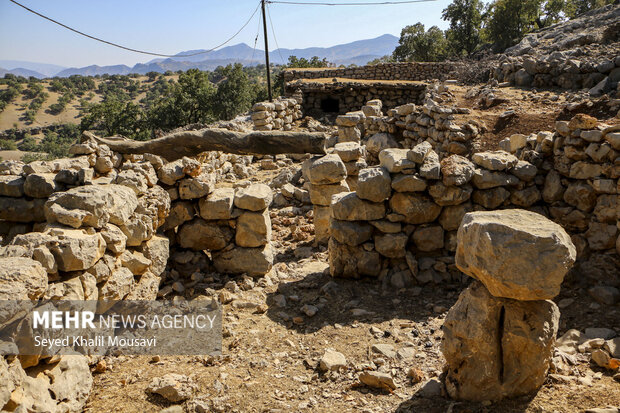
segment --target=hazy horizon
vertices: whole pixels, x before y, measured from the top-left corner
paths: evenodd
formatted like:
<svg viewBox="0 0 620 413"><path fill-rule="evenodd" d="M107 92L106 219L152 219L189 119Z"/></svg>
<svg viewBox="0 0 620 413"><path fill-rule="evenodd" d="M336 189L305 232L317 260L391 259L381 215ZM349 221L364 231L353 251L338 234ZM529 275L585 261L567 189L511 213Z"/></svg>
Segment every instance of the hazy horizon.
<svg viewBox="0 0 620 413"><path fill-rule="evenodd" d="M118 0L109 0L103 3L86 3L75 0L56 0L52 2L40 0L22 0L22 4L60 22L91 35L129 47L165 54L176 54L186 50L209 49L223 42L234 34L248 19L258 4L258 0L239 0L232 2L186 0L172 4L161 0L122 2ZM270 8L276 39L269 26L269 48L274 51L277 47L292 49L315 47L329 47L358 40L375 38L385 34L399 35L404 26L421 22L428 27L436 25L443 29L449 25L441 19L441 11L452 1L440 0L434 2L379 6L349 7L297 6L271 3ZM0 59L47 63L66 67L101 66L125 64L129 66L150 61L156 57L125 51L78 35L30 13L9 1L1 1L0 6ZM253 48L257 32L259 35L257 49L264 49L259 11L243 31L226 46L244 43Z"/></svg>

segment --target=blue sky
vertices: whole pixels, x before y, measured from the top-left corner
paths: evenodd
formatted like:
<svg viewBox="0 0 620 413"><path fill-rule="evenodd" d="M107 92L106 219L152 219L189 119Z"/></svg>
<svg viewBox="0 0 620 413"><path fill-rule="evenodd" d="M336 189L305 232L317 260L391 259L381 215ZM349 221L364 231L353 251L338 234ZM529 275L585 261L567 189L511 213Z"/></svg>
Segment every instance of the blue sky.
<svg viewBox="0 0 620 413"><path fill-rule="evenodd" d="M18 0L24 5L76 29L101 38L133 48L168 54L194 49L208 49L222 42L234 34L249 17L258 4L257 0ZM439 0L432 2L412 4L356 7L328 7L275 4L269 5L279 47L287 48L325 47L357 40L376 37L388 33L398 36L404 26L421 22L428 26L437 25L444 29L448 26L441 18L441 13L451 0ZM131 65L155 58L121 50L80 36L30 13L7 0L0 0L0 60L21 60L71 66L126 64ZM260 12L240 35L229 44L235 44L243 42L253 46L258 29ZM276 48L270 29L270 50ZM340 2L358 2L361 0L333 0Z"/></svg>

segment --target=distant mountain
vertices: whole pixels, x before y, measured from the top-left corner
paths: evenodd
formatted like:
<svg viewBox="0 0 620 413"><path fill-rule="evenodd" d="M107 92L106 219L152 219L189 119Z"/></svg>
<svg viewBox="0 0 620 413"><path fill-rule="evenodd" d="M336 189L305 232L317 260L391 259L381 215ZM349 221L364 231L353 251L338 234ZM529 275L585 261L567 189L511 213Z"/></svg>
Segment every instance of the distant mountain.
<svg viewBox="0 0 620 413"><path fill-rule="evenodd" d="M22 68L17 68L9 70L2 68L0 68L0 77L4 77L4 75L8 73L11 74L18 76L22 76L26 78L33 76L33 77L41 79L47 77L45 75L35 71Z"/></svg>
<svg viewBox="0 0 620 413"><path fill-rule="evenodd" d="M81 68L66 68L59 66L28 62L20 66L14 66L15 61L6 61L0 60L0 65L8 70L19 67L19 70L34 70L38 72L36 77L54 76L65 77L76 75L90 76L108 74L118 74L125 75L131 73L145 74L152 71L162 73L169 70L174 71L196 68L202 70L213 70L219 66L223 66L234 63L240 63L247 66L261 64L264 60L264 50L254 49L246 44L241 44L225 47L219 50L194 56L186 56L203 50L194 50L178 53L175 57L166 59L154 59L148 62L136 64L131 68L125 65L101 66L93 65ZM301 49L276 49L270 53L271 64L286 64L290 56L309 59L316 56L338 65L363 65L374 59L391 54L398 44L398 38L388 33L377 38L362 40L326 48L316 47Z"/></svg>
<svg viewBox="0 0 620 413"><path fill-rule="evenodd" d="M117 74L126 75L133 72L129 66L123 65L102 66L94 65L81 68L70 68L63 70L55 75L59 77L68 77L72 75L93 76L97 75L110 74Z"/></svg>
<svg viewBox="0 0 620 413"><path fill-rule="evenodd" d="M66 69L66 67L50 64L34 62L23 61L9 60L0 60L0 67L2 67L9 71L15 69L25 69L37 72L44 77L50 77L55 75L62 70Z"/></svg>

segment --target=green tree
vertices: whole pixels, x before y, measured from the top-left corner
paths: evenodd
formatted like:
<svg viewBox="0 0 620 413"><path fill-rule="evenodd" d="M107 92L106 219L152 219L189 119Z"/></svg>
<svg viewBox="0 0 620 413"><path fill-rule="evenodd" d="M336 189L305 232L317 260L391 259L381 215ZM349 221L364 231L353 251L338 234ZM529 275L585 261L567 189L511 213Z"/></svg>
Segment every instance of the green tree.
<svg viewBox="0 0 620 413"><path fill-rule="evenodd" d="M229 120L241 113L250 109L252 97L252 92L248 78L241 64L227 65L223 70L224 79L218 83L217 91L215 95L214 104L214 110L219 119Z"/></svg>
<svg viewBox="0 0 620 413"><path fill-rule="evenodd" d="M172 89L169 97L165 98L154 104L148 115L149 117L149 123L153 128L167 130L193 123L208 123L215 120L213 105L216 89L214 85L210 82L208 73L195 69L191 69L179 76L178 83L173 83Z"/></svg>
<svg viewBox="0 0 620 413"><path fill-rule="evenodd" d="M92 105L86 109L80 124L80 130L95 130L102 131L106 136L121 135L134 139L142 140L150 138L150 131L146 129L145 117L144 113L140 107L132 102L123 102L116 99L112 98L106 100L101 103Z"/></svg>
<svg viewBox="0 0 620 413"><path fill-rule="evenodd" d="M396 61L417 61L428 62L445 60L447 53L447 41L444 32L436 26L433 26L426 31L422 22L417 24L408 26L402 29L399 44L393 52L393 56Z"/></svg>
<svg viewBox="0 0 620 413"><path fill-rule="evenodd" d="M613 4L615 0L566 0L566 4L564 10L568 17L572 18L578 15L594 9L602 7L609 4Z"/></svg>
<svg viewBox="0 0 620 413"><path fill-rule="evenodd" d="M288 62L284 67L293 68L322 68L331 66L331 62L328 62L326 58L321 59L317 56L314 56L309 59L303 58L297 58L297 56L289 56Z"/></svg>
<svg viewBox="0 0 620 413"><path fill-rule="evenodd" d="M479 0L454 0L447 8L443 10L442 19L450 22L450 27L446 34L450 45L457 55L461 55L463 52L468 55L475 51L480 43L481 37L482 17L484 9L483 3Z"/></svg>
<svg viewBox="0 0 620 413"><path fill-rule="evenodd" d="M517 43L527 34L531 31L544 28L563 20L572 13L574 0L495 0L490 5L484 17L486 22L484 33L487 41L494 44L497 50L502 50Z"/></svg>

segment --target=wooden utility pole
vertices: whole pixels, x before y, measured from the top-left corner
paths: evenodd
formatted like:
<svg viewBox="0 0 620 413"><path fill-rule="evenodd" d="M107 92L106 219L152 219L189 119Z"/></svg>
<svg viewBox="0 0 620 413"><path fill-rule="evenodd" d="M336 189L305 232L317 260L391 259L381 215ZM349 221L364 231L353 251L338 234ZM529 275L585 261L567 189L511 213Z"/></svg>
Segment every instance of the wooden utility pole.
<svg viewBox="0 0 620 413"><path fill-rule="evenodd" d="M268 35L266 19L265 6L265 0L261 0L262 12L264 32L265 54L266 65L267 75L267 79L268 97L270 102L274 101L273 100L272 95L271 81L270 66L269 56Z"/></svg>

